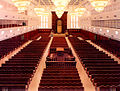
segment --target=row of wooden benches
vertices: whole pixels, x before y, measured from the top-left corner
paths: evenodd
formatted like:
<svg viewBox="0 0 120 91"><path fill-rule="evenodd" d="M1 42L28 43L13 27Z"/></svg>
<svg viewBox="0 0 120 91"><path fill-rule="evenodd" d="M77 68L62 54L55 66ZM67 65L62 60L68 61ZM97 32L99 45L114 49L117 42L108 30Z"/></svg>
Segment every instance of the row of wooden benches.
<svg viewBox="0 0 120 91"><path fill-rule="evenodd" d="M42 38L42 39L38 41L34 41L28 45L28 46L23 49L17 54L4 64L3 63L1 68L0 66L0 90L4 91L5 88L5 91L26 91L26 89L28 89L30 82L36 70L42 56L45 48L49 41L49 38L45 39L47 38ZM43 40L46 40L44 43Z"/></svg>
<svg viewBox="0 0 120 91"><path fill-rule="evenodd" d="M99 91L104 91L103 88L102 87L110 89L112 87L118 88L120 83L120 78L119 80L118 74L120 77L120 68L119 70L120 66L120 65L110 57L106 54L100 51L94 47L84 40L80 40L76 38L69 38L69 39L71 42L75 50L78 55L79 59L80 59L82 64L91 80L96 87L101 88L102 88L102 90ZM107 91L109 90L104 90Z"/></svg>
<svg viewBox="0 0 120 91"><path fill-rule="evenodd" d="M46 61L46 68L44 69L42 77L40 82L39 89L38 91L84 91L84 89L81 82L78 72L76 68L76 64L75 60L73 61L66 61L68 60L64 61L65 60L58 61L54 61L50 60L52 61ZM51 45L51 48L62 47L64 48L65 47L69 48L68 47L67 43L64 37L60 38L56 37L54 37ZM53 51L51 51L55 53L57 52Z"/></svg>

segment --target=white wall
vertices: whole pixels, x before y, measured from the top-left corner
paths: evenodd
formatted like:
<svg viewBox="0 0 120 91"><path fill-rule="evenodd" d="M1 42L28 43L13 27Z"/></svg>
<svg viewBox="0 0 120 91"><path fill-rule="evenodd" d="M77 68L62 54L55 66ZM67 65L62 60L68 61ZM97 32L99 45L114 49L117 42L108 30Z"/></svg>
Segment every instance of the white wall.
<svg viewBox="0 0 120 91"><path fill-rule="evenodd" d="M91 26L91 21L94 20L105 20L116 19L120 19L120 0L116 0L116 2L113 1L115 0L111 0L110 4L106 7L104 11L99 13L100 12L97 12L94 10L91 11L91 14L88 15L86 12L81 18L80 16L79 21L80 19L79 26L83 29L91 32L95 32L94 33L109 37L110 38L115 39L120 41L120 29L112 28L103 27L99 27ZM71 19L68 19L68 23L69 21ZM68 25L69 27L69 22ZM116 16L118 17L115 17ZM108 31L110 32L107 32Z"/></svg>
<svg viewBox="0 0 120 91"><path fill-rule="evenodd" d="M36 29L40 28L40 24L41 22L40 18L36 15L34 11L34 7L33 2L28 9L27 14L18 14L17 8L12 4L7 2L8 1L0 0L0 4L4 7L2 8L0 8L0 19L13 20L28 20L28 26L16 27L10 28L6 28L0 29L0 41L6 39L22 34L33 30ZM49 21L48 28L51 29L52 27L52 22L51 13L48 18L48 23Z"/></svg>

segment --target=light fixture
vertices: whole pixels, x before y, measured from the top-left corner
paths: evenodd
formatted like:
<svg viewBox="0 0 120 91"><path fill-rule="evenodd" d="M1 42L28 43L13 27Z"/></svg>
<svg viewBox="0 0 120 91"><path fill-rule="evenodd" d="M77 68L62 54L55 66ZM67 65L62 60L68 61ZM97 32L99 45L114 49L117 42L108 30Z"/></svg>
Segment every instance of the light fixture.
<svg viewBox="0 0 120 91"><path fill-rule="evenodd" d="M104 10L104 9L108 4L109 0L88 0L90 1L92 6L94 7L97 12L100 12Z"/></svg>
<svg viewBox="0 0 120 91"><path fill-rule="evenodd" d="M3 8L2 4L1 6L0 4L0 9Z"/></svg>
<svg viewBox="0 0 120 91"><path fill-rule="evenodd" d="M86 10L86 8L78 8L74 10L76 11L74 12L76 12L78 16L82 16Z"/></svg>
<svg viewBox="0 0 120 91"><path fill-rule="evenodd" d="M65 1L61 0L52 0L52 1L56 7L60 5L63 5L65 8L67 6L70 1L71 0L63 0Z"/></svg>
<svg viewBox="0 0 120 91"><path fill-rule="evenodd" d="M115 31L115 33L117 36L119 32L117 31Z"/></svg>
<svg viewBox="0 0 120 91"><path fill-rule="evenodd" d="M39 6L35 8L34 9L35 12L37 16L43 16L41 15L45 16L48 16L49 14L50 13L46 13L44 8L40 7L40 0L39 1Z"/></svg>
<svg viewBox="0 0 120 91"><path fill-rule="evenodd" d="M18 10L20 13L26 11L24 10L28 10L27 9L30 4L31 0L12 0L14 4L18 9Z"/></svg>
<svg viewBox="0 0 120 91"><path fill-rule="evenodd" d="M102 31L102 29L99 30Z"/></svg>
<svg viewBox="0 0 120 91"><path fill-rule="evenodd" d="M65 11L64 6L60 5L55 9L55 10L58 17L59 18L63 15L64 11Z"/></svg>
<svg viewBox="0 0 120 91"><path fill-rule="evenodd" d="M12 33L12 30L10 30L10 33Z"/></svg>
<svg viewBox="0 0 120 91"><path fill-rule="evenodd" d="M1 34L2 36L4 33L4 31L2 31Z"/></svg>
<svg viewBox="0 0 120 91"><path fill-rule="evenodd" d="M63 0L65 1L61 0L52 0L52 1L54 4L56 8L55 10L58 17L59 19L61 17L64 12L66 7L70 1L71 0Z"/></svg>
<svg viewBox="0 0 120 91"><path fill-rule="evenodd" d="M44 13L45 9L43 8L34 8L34 10L38 17L39 16L40 16Z"/></svg>
<svg viewBox="0 0 120 91"><path fill-rule="evenodd" d="M19 27L17 31L20 31Z"/></svg>
<svg viewBox="0 0 120 91"><path fill-rule="evenodd" d="M107 30L107 33L109 33L109 30Z"/></svg>

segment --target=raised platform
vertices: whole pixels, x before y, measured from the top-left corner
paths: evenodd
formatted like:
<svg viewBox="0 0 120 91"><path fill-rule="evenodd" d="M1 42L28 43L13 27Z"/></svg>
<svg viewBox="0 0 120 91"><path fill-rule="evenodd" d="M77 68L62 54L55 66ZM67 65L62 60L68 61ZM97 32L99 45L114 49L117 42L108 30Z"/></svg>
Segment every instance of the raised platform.
<svg viewBox="0 0 120 91"><path fill-rule="evenodd" d="M64 37L68 36L68 32L62 33L57 33L51 32L50 36L53 37Z"/></svg>
<svg viewBox="0 0 120 91"><path fill-rule="evenodd" d="M50 36L57 37L66 37L66 34L59 34L55 33L57 34L53 34Z"/></svg>

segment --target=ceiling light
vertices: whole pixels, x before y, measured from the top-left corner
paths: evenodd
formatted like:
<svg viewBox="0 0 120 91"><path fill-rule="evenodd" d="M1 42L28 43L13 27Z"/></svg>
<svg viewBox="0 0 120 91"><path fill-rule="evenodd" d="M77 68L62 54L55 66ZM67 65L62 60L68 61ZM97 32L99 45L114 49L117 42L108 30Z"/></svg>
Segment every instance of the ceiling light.
<svg viewBox="0 0 120 91"><path fill-rule="evenodd" d="M74 10L76 11L74 12L76 12L78 16L82 16L86 10L86 8L78 8Z"/></svg>
<svg viewBox="0 0 120 91"><path fill-rule="evenodd" d="M19 12L25 12L23 11L27 10L27 8L30 4L31 0L12 0L14 4L18 9Z"/></svg>
<svg viewBox="0 0 120 91"><path fill-rule="evenodd" d="M107 30L107 33L109 33L109 30Z"/></svg>
<svg viewBox="0 0 120 91"><path fill-rule="evenodd" d="M102 29L99 30L102 31Z"/></svg>
<svg viewBox="0 0 120 91"><path fill-rule="evenodd" d="M3 8L2 4L1 6L0 4L0 9Z"/></svg>
<svg viewBox="0 0 120 91"><path fill-rule="evenodd" d="M10 30L10 33L12 33L12 30Z"/></svg>
<svg viewBox="0 0 120 91"><path fill-rule="evenodd" d="M1 34L2 36L4 33L4 31L2 31Z"/></svg>
<svg viewBox="0 0 120 91"><path fill-rule="evenodd" d="M19 27L18 30L19 31L20 31Z"/></svg>
<svg viewBox="0 0 120 91"><path fill-rule="evenodd" d="M65 8L67 6L70 1L71 0L63 0L65 1L61 0L52 0L52 2L53 2L55 6L63 5Z"/></svg>
<svg viewBox="0 0 120 91"><path fill-rule="evenodd" d="M104 10L104 9L108 4L109 0L88 0L90 1L92 6L94 7L97 12L100 12Z"/></svg>
<svg viewBox="0 0 120 91"><path fill-rule="evenodd" d="M119 32L117 31L115 31L115 33L117 36Z"/></svg>
<svg viewBox="0 0 120 91"><path fill-rule="evenodd" d="M44 13L45 9L43 8L34 8L34 10L38 17L39 16L40 16Z"/></svg>
<svg viewBox="0 0 120 91"><path fill-rule="evenodd" d="M58 17L59 19L63 14L65 9L64 8L62 5L59 5L55 10Z"/></svg>

